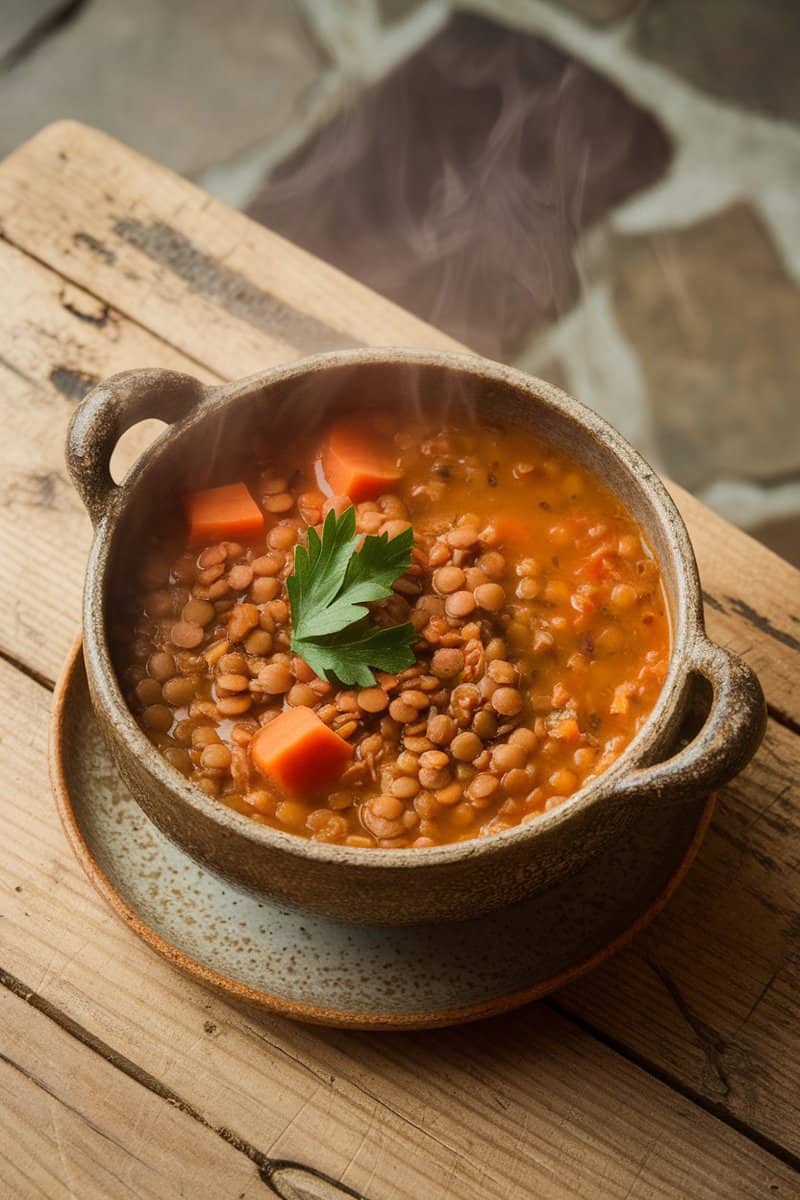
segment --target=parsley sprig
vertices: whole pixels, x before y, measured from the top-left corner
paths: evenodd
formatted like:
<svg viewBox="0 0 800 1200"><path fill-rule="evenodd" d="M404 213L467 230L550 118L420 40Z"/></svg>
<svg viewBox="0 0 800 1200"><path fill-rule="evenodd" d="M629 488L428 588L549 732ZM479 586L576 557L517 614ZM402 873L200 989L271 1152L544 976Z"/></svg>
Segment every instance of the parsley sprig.
<svg viewBox="0 0 800 1200"><path fill-rule="evenodd" d="M414 664L412 645L417 636L411 623L381 628L371 618L366 604L389 597L394 583L410 566L413 532L410 528L390 541L387 534L366 536L359 550L354 507L350 506L339 518L332 509L326 517L321 539L314 528L308 528L308 547L296 546L293 572L286 580L292 615L292 649L321 677L364 688L376 683L372 668L394 673Z"/></svg>

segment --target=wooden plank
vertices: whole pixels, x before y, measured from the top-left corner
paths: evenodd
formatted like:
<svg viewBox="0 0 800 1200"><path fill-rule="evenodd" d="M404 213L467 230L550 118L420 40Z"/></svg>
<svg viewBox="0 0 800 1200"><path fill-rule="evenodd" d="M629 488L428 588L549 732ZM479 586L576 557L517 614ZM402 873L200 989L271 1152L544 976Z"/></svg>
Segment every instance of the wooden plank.
<svg viewBox="0 0 800 1200"><path fill-rule="evenodd" d="M83 569L91 538L90 521L65 471L63 446L67 422L83 391L107 375L142 365L171 367L209 378L208 373L85 292L69 284L6 243L0 242L0 276L4 282L5 315L0 330L0 402L4 434L0 445L0 603L5 618L0 625L0 650L50 680L55 678L79 624ZM116 464L122 471L151 436L156 422L146 422L125 436L126 454Z"/></svg>
<svg viewBox="0 0 800 1200"><path fill-rule="evenodd" d="M455 342L188 183L97 131L67 121L48 128L12 155L0 168L0 228L4 237L221 377L234 378L301 354L348 342L457 349ZM708 621L711 634L745 655L762 677L774 710L800 722L798 573L676 487L675 495L689 526L709 598ZM83 339L98 373L108 330L86 326ZM59 346L50 339L39 296L30 321L46 330L35 346L49 361ZM0 357L13 354L14 347L0 345Z"/></svg>
<svg viewBox="0 0 800 1200"><path fill-rule="evenodd" d="M165 1200L192 1195L212 1195L220 1200L262 1200L266 1190L252 1161L212 1131L120 1073L112 1065L6 989L0 988L0 1195L18 1200L106 1197L116 1200Z"/></svg>
<svg viewBox="0 0 800 1200"><path fill-rule="evenodd" d="M626 951L558 994L557 1005L603 1032L723 1110L800 1154L800 786L800 737L770 721L766 740L756 760L740 779L720 795L713 822L691 873L665 912Z"/></svg>
<svg viewBox="0 0 800 1200"><path fill-rule="evenodd" d="M212 1128L225 1128L267 1155L309 1163L375 1200L498 1200L556 1200L589 1195L595 1200L668 1200L777 1195L800 1197L800 1178L792 1169L541 1004L481 1025L426 1034L362 1035L300 1027L243 1013L184 979L144 947L99 901L75 864L59 829L47 790L44 759L48 693L5 663L0 666L0 767L7 782L0 816L0 964L69 1020L175 1092ZM123 1086L115 1081L103 1096Z"/></svg>

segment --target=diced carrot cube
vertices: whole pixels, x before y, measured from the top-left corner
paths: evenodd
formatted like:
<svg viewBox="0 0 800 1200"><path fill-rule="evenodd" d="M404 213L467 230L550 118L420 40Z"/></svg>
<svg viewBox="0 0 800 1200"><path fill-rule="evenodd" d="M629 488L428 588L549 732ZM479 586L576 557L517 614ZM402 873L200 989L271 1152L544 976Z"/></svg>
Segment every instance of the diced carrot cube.
<svg viewBox="0 0 800 1200"><path fill-rule="evenodd" d="M352 746L322 722L312 709L305 706L297 706L286 710L262 728L251 741L250 750L254 765L265 777L273 779L286 792L297 795L308 795L334 783L351 759L353 752Z"/></svg>
<svg viewBox="0 0 800 1200"><path fill-rule="evenodd" d="M497 536L498 544L513 550L524 549L530 542L530 527L524 515L513 513L503 512L494 514L491 519L490 523Z"/></svg>
<svg viewBox="0 0 800 1200"><path fill-rule="evenodd" d="M555 738L568 743L573 743L577 741L580 736L580 729L576 719L571 717L560 720L552 731Z"/></svg>
<svg viewBox="0 0 800 1200"><path fill-rule="evenodd" d="M355 503L373 499L390 490L403 475L392 462L390 454L377 443L375 435L365 423L365 417L349 416L340 420L330 429L322 455L322 469L333 494L346 496Z"/></svg>
<svg viewBox="0 0 800 1200"><path fill-rule="evenodd" d="M256 540L263 535L265 524L264 515L244 483L241 482L187 494L184 498L184 505L189 525L189 541L192 546L203 545L227 539L242 541Z"/></svg>
<svg viewBox="0 0 800 1200"><path fill-rule="evenodd" d="M630 698L636 694L636 685L629 681L619 685L615 688L609 711L615 715L627 715L630 710Z"/></svg>

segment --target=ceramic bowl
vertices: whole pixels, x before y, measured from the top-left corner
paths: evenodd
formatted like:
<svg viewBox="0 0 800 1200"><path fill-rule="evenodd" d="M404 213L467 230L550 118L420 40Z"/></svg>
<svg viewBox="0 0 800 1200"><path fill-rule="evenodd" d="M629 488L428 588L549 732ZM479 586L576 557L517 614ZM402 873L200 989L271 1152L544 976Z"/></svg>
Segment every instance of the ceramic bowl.
<svg viewBox="0 0 800 1200"><path fill-rule="evenodd" d="M255 892L323 915L353 922L396 924L465 919L521 899L574 873L615 839L626 839L645 806L690 803L730 780L752 756L763 734L766 706L753 671L705 635L699 579L687 531L667 492L646 462L603 420L551 384L474 356L398 350L361 350L319 355L221 386L205 386L193 378L161 370L134 371L115 376L90 392L73 415L67 439L68 468L93 521L95 533L87 571L83 615L87 673L94 709L123 779L144 811L164 833L207 867ZM386 407L478 416L527 429L564 449L599 476L619 495L646 533L659 560L668 598L672 632L671 660L662 693L647 722L612 768L538 820L483 839L423 850L375 851L310 841L253 822L209 797L168 765L139 729L123 698L109 652L106 623L115 592L134 567L144 531L158 527L163 512L174 511L181 491L230 480L247 460L251 445L281 437L287 421L321 427L332 407L353 401ZM170 424L117 486L108 465L117 440L126 429L150 416ZM706 695L704 720L687 745L681 731L698 695Z"/></svg>

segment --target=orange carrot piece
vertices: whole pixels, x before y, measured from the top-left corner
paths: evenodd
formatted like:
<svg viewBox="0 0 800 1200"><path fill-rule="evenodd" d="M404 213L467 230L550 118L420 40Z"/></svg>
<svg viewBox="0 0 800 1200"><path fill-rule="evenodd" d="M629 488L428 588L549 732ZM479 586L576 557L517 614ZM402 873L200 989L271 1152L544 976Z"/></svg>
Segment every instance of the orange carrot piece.
<svg viewBox="0 0 800 1200"><path fill-rule="evenodd" d="M263 535L265 523L263 514L243 482L191 493L184 497L184 504L189 526L189 541L192 546L208 544L226 539L242 541L254 540Z"/></svg>
<svg viewBox="0 0 800 1200"><path fill-rule="evenodd" d="M323 723L313 710L305 706L297 706L285 710L260 730L253 738L250 745L251 758L258 771L275 782L287 792L298 795L307 795L334 783L353 755L353 747Z"/></svg>
<svg viewBox="0 0 800 1200"><path fill-rule="evenodd" d="M501 546L516 550L524 549L526 545L530 543L530 529L529 524L524 515L514 513L503 512L494 514L489 522L496 532Z"/></svg>
<svg viewBox="0 0 800 1200"><path fill-rule="evenodd" d="M330 430L322 455L322 465L325 476L333 494L347 496L355 503L373 499L390 490L401 477L401 472L393 465L390 455L376 442L374 434L364 422L369 419L362 416L349 416L338 421Z"/></svg>

